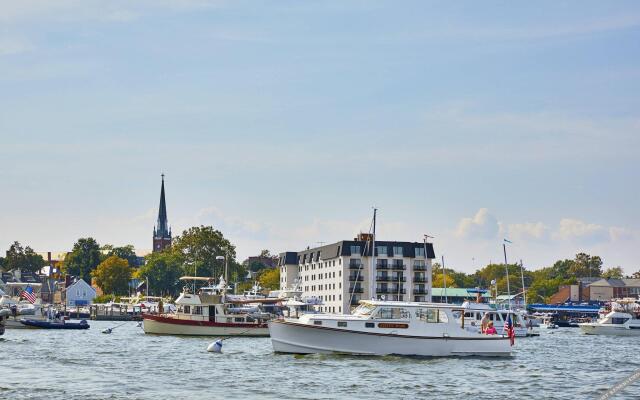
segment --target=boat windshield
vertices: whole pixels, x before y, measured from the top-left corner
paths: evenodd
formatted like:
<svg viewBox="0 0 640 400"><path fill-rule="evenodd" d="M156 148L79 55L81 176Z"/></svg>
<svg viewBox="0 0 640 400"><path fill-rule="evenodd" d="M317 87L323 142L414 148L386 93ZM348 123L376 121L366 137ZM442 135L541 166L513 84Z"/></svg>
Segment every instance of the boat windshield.
<svg viewBox="0 0 640 400"><path fill-rule="evenodd" d="M356 315L365 316L371 315L372 312L375 308L376 307L370 304L361 304L353 311L352 315Z"/></svg>

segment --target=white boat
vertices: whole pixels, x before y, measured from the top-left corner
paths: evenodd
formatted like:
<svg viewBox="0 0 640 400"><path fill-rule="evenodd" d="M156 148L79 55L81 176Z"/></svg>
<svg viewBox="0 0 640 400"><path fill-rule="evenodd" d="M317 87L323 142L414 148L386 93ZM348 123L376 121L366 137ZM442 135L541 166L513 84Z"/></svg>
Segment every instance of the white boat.
<svg viewBox="0 0 640 400"><path fill-rule="evenodd" d="M255 311L243 309L236 303L227 302L225 298L226 286L225 282L221 277L219 285L213 286L212 278L194 277L183 277L179 279L186 282L204 282L208 284L197 291L187 285L176 301L177 309L175 313L169 314L162 313L158 314L143 313L143 328L145 333L156 334L183 335L212 336L268 336L268 330L266 322L272 315L259 310Z"/></svg>
<svg viewBox="0 0 640 400"><path fill-rule="evenodd" d="M528 327L521 313L502 309L498 311L489 305L484 303L480 303L464 302L461 307L464 311L465 326L467 330L480 333L481 331L483 317L487 323L491 321L496 329L500 332L504 333L504 329L507 316L510 316L513 324L516 337L525 337L534 335L533 327Z"/></svg>
<svg viewBox="0 0 640 400"><path fill-rule="evenodd" d="M314 353L335 353L363 355L467 356L509 356L511 352L510 338L502 335L485 335L467 330L454 317L453 310L460 309L459 306L436 303L404 302L371 300L361 302L351 315L337 314L306 314L297 319L282 319L269 321L269 330L274 351L278 352L303 354Z"/></svg>
<svg viewBox="0 0 640 400"><path fill-rule="evenodd" d="M640 336L640 304L634 299L620 299L612 302L610 312L596 322L580 323L578 325L583 333L593 335L609 335L632 336Z"/></svg>

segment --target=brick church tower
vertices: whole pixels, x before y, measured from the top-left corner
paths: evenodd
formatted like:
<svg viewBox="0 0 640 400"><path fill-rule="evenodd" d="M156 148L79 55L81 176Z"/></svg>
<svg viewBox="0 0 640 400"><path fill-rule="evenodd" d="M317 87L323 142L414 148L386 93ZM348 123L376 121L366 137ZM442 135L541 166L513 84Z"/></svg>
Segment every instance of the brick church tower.
<svg viewBox="0 0 640 400"><path fill-rule="evenodd" d="M171 230L168 224L165 196L164 181L164 174L162 174L162 179L160 201L157 224L154 228L153 237L153 252L157 252L171 246Z"/></svg>

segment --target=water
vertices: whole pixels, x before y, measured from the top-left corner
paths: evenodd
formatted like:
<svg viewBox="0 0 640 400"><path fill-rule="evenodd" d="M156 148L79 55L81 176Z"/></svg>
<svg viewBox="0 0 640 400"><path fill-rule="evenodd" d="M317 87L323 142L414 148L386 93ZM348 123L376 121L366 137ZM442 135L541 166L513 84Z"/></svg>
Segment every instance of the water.
<svg viewBox="0 0 640 400"><path fill-rule="evenodd" d="M518 398L557 399L596 398L613 385L640 368L640 337L586 336L571 328L543 332L539 338L516 339L514 357L502 359L476 358L450 358L364 357L315 355L301 356L273 354L269 338L232 338L224 342L223 354L205 352L213 338L158 336L145 335L134 321L115 329L111 335L102 334L101 330L119 323L91 321L91 329L83 331L8 330L0 340L0 399L218 399L267 398L271 399L420 398L458 399L463 398ZM640 382L629 387L615 398L640 398Z"/></svg>

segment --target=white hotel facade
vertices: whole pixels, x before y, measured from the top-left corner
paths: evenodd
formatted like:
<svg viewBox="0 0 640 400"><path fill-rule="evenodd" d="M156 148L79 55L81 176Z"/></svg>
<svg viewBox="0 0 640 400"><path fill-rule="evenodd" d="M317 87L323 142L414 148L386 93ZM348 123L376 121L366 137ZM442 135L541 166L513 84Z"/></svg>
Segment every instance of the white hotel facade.
<svg viewBox="0 0 640 400"><path fill-rule="evenodd" d="M278 267L280 268L280 286L282 290L293 287L298 278L304 296L320 298L324 304L319 310L325 312L346 313L362 299L381 298L388 300L413 301L431 301L432 275L432 261L435 257L432 243L414 242L375 241L375 264L372 269L371 239L369 235L362 234L352 241L342 241L319 247L298 252L284 252L279 255Z"/></svg>

